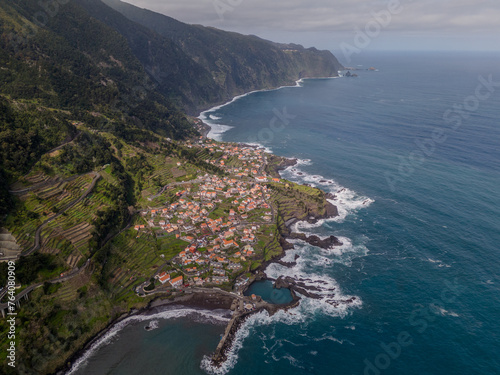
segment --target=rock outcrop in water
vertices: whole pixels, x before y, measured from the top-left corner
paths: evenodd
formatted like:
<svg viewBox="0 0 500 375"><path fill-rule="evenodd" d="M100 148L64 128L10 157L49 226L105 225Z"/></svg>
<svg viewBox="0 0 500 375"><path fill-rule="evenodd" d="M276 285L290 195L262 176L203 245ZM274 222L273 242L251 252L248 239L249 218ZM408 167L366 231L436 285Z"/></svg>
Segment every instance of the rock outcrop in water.
<svg viewBox="0 0 500 375"><path fill-rule="evenodd" d="M336 237L332 235L324 239L322 239L315 235L308 236L304 233L300 233L292 232L289 237L293 239L299 239L308 243L311 245L319 247L325 249L327 249L333 246L340 246L344 244Z"/></svg>
<svg viewBox="0 0 500 375"><path fill-rule="evenodd" d="M320 294L314 292L319 292L322 290L314 286L309 286L304 283L302 279L296 280L291 277L287 276L280 276L275 282L274 287L278 289L286 288L299 293L309 298L318 299L323 298Z"/></svg>

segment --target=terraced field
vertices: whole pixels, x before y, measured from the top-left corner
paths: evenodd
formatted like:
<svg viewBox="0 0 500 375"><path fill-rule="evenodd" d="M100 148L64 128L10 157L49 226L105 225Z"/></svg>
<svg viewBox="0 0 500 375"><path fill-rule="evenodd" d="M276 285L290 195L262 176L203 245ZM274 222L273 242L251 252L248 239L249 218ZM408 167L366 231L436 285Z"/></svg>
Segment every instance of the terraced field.
<svg viewBox="0 0 500 375"><path fill-rule="evenodd" d="M321 214L325 213L325 201L320 190L315 188L290 183L287 187L279 186L272 183L273 188L271 192L271 199L275 204L284 220L285 221L291 218L295 217L299 219L303 219L313 212Z"/></svg>
<svg viewBox="0 0 500 375"><path fill-rule="evenodd" d="M159 255L156 249L156 238L151 234L144 232L137 233L134 229L129 229L118 236L111 242L113 257L111 261L110 277L108 281L110 288L116 299L121 300L135 294L134 288L152 275L164 261Z"/></svg>
<svg viewBox="0 0 500 375"><path fill-rule="evenodd" d="M87 266L87 268L76 276L64 282L57 292L54 296L62 302L69 302L78 298L79 296L79 289L84 287L89 282L95 267L92 263Z"/></svg>
<svg viewBox="0 0 500 375"><path fill-rule="evenodd" d="M3 228L0 228L0 260L16 259L22 249L16 241L15 237L7 230Z"/></svg>
<svg viewBox="0 0 500 375"><path fill-rule="evenodd" d="M16 221L7 221L6 225L12 232L22 249L27 249L33 245L36 228L45 220L79 197L88 187L92 180L92 175L84 175L67 182L51 179L41 173L37 173L34 178L28 177L26 179L32 181L45 181L51 183L24 193L20 198L24 202L26 209L30 214L20 218ZM61 217L55 221L61 224Z"/></svg>

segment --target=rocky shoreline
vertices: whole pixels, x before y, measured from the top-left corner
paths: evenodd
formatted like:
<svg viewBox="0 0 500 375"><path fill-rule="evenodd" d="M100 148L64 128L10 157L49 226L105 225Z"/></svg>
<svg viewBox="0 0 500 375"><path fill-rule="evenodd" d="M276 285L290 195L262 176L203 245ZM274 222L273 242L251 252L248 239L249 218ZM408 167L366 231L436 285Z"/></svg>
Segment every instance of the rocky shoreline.
<svg viewBox="0 0 500 375"><path fill-rule="evenodd" d="M316 299L325 298L319 292L323 291L315 286L306 285L306 280L296 280L288 276L282 276L275 280L267 277L264 271L271 263L277 263L286 267L290 268L295 266L297 260L300 256L296 255L293 262L286 262L281 259L286 255L286 251L294 248L294 245L287 241L287 239L299 239L319 248L327 249L333 246L341 246L342 242L338 238L333 235L323 239L315 235L308 236L304 233L291 232L290 227L300 219L294 218L289 220L285 223L286 231L281 233L280 244L283 250L279 256L261 264L261 266L255 271L253 280L246 286L245 291L254 281L269 280L274 282L273 287L277 289L285 288L290 290L292 297L292 301L284 305L275 305L271 308L267 307L263 307L248 313L233 317L232 321L229 323L228 330L222 340L215 352L212 358L212 365L219 368L227 359L227 354L231 349L238 330L250 315L265 310L271 315L280 310L287 310L298 306L301 299L297 294L298 293L309 298ZM311 217L306 221L314 223L321 219L330 218L338 216L338 211L336 206L328 202L327 208L325 214L315 217ZM332 299L326 301L331 304L348 303L354 302L355 296L349 300L339 301ZM295 161L292 165L296 163L296 159L287 159L285 160ZM328 290L332 293L335 290Z"/></svg>
<svg viewBox="0 0 500 375"><path fill-rule="evenodd" d="M84 347L73 354L63 367L56 371L55 375L64 375L70 370L74 363L84 355L95 344L115 327L119 323L133 316L149 316L161 311L168 306L183 308L191 308L203 310L225 310L230 311L234 298L227 295L224 291L209 290L209 293L197 292L186 294L170 299L162 299L159 297L149 302L147 306L139 309L133 309L128 312L121 315L116 319L111 322L102 330L87 342Z"/></svg>
<svg viewBox="0 0 500 375"><path fill-rule="evenodd" d="M289 289L292 295L292 301L284 305L274 305L264 302L258 297L258 307L254 310L242 313L237 311L236 304L238 300L237 296L219 289L207 289L200 291L191 291L185 294L168 299L157 298L149 302L147 306L140 309L134 309L109 323L106 328L93 337L83 348L75 353L66 364L55 374L62 375L68 372L73 364L80 358L97 342L103 337L117 324L133 316L142 315L147 316L155 313L167 306L180 306L186 308L191 308L209 310L225 309L229 312L233 310L233 317L228 325L226 334L212 357L212 364L217 367L221 366L227 358L227 354L231 349L238 330L250 315L265 310L271 315L281 310L287 310L299 306L300 298L296 293L315 299L324 298L318 293L320 289L306 284L304 280L295 280L290 277L281 277L276 280L268 278L263 271L273 262L288 267L294 267L299 256L295 256L294 262L286 262L282 260L287 250L295 248L287 239L299 239L312 245L325 249L343 244L334 235L323 239L315 235L308 236L303 233L292 232L290 227L300 219L292 218L285 223L286 230L280 232L280 244L283 250L279 256L262 263L258 269L254 271L254 278L244 287L244 291L255 281L262 280L269 280L274 282L273 287L278 289L285 288ZM310 223L315 223L322 219L338 216L338 211L336 206L327 201L324 214L311 216L304 220ZM281 178L279 172L297 164L297 159L289 159L272 155L281 160L273 165L271 173ZM204 137L211 128L202 122ZM333 199L336 197L328 193L324 198ZM340 301L332 300L332 303L349 302L353 301Z"/></svg>
<svg viewBox="0 0 500 375"><path fill-rule="evenodd" d="M319 247L323 249L328 249L334 246L340 246L344 244L336 237L332 235L323 239L315 235L308 236L304 233L300 233L292 232L289 236L289 238L294 239L298 239L308 243L313 246Z"/></svg>

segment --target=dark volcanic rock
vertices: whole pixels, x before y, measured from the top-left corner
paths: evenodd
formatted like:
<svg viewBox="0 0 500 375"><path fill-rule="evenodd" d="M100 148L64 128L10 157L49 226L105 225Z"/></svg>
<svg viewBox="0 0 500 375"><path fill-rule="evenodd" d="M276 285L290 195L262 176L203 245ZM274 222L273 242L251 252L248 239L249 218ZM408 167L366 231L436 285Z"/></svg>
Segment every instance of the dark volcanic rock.
<svg viewBox="0 0 500 375"><path fill-rule="evenodd" d="M322 239L315 235L307 236L303 233L296 233L294 232L290 234L290 238L295 239L299 239L304 241L314 246L320 247L324 249L327 249L333 246L341 246L342 242L337 239L334 235L330 236L324 239Z"/></svg>
<svg viewBox="0 0 500 375"><path fill-rule="evenodd" d="M287 250L294 249L294 245L290 243L283 237L281 237L280 240L280 246L281 246L283 250Z"/></svg>
<svg viewBox="0 0 500 375"><path fill-rule="evenodd" d="M285 288L299 293L307 297L315 299L320 299L321 295L311 292L311 290L316 291L320 291L318 288L305 285L305 284L295 280L288 276L285 277L281 276L275 281L274 287L278 289Z"/></svg>
<svg viewBox="0 0 500 375"><path fill-rule="evenodd" d="M328 217L334 217L338 216L338 210L336 206L329 202L327 202L326 207L326 212L325 216Z"/></svg>
<svg viewBox="0 0 500 375"><path fill-rule="evenodd" d="M296 266L297 263L295 262L287 262L280 260L276 260L275 263L277 263L286 267L290 268Z"/></svg>
<svg viewBox="0 0 500 375"><path fill-rule="evenodd" d="M329 192L325 195L326 199L330 199L334 200L336 199L336 195L335 195L330 192Z"/></svg>
<svg viewBox="0 0 500 375"><path fill-rule="evenodd" d="M296 158L286 159L288 158L283 158L281 163L278 165L279 170L283 170L291 166L293 166L297 164L297 160Z"/></svg>
<svg viewBox="0 0 500 375"><path fill-rule="evenodd" d="M292 159L284 158L280 157L279 163L274 165L271 169L271 175L274 177L281 178L281 176L279 172L297 164L297 159ZM279 157L273 156L271 157L275 160L275 159Z"/></svg>

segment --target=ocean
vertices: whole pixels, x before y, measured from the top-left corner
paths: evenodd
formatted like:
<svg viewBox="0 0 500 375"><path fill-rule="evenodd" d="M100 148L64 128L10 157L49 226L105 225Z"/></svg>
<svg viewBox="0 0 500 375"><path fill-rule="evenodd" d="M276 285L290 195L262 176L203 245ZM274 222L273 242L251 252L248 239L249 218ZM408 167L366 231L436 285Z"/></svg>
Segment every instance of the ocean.
<svg viewBox="0 0 500 375"><path fill-rule="evenodd" d="M411 375L500 374L500 105L500 55L492 53L366 52L352 58L358 77L302 80L295 87L251 93L201 115L213 127L210 136L220 140L259 144L275 154L300 160L281 174L287 179L316 186L335 195L340 216L313 224L298 222L295 229L324 237L332 234L340 238L344 245L325 250L297 241L284 260L300 256L294 268L273 264L265 271L271 279L285 274L321 288L322 299L303 298L299 307L270 317L264 312L253 315L242 327L225 367L214 369L208 364L228 317L222 312L170 311L130 320L130 324L121 324L70 372L74 374L277 374L400 374ZM143 330L153 320L155 329Z"/></svg>

